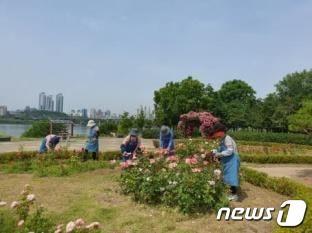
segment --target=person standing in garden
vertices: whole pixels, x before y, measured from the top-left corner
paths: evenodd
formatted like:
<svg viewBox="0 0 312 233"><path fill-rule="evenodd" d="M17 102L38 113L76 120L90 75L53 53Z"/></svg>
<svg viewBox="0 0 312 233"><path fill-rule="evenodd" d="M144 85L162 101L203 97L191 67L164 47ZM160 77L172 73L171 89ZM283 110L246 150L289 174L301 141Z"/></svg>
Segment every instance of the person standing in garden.
<svg viewBox="0 0 312 233"><path fill-rule="evenodd" d="M160 149L161 149L163 154L166 155L173 155L174 153L174 140L173 131L167 126L163 125L160 130Z"/></svg>
<svg viewBox="0 0 312 233"><path fill-rule="evenodd" d="M212 151L215 157L220 159L223 167L223 179L225 184L230 185L231 195L228 197L230 201L234 201L238 200L239 176L240 160L236 143L233 138L226 134L227 130L223 124L218 122L212 128L210 132L209 137L213 139L221 139L219 148Z"/></svg>
<svg viewBox="0 0 312 233"><path fill-rule="evenodd" d="M120 147L122 155L122 160L125 161L133 159L137 158L136 157L136 153L140 151L141 149L141 140L138 135L138 130L136 129L131 129L130 133L129 134L124 140Z"/></svg>
<svg viewBox="0 0 312 233"><path fill-rule="evenodd" d="M89 120L87 124L88 130L88 138L85 150L85 156L87 156L89 153L92 153L92 156L93 160L98 160L99 146L99 133L100 135L99 129L94 120ZM84 159L86 160L86 157Z"/></svg>
<svg viewBox="0 0 312 233"><path fill-rule="evenodd" d="M45 153L49 150L51 150L53 151L59 143L61 138L62 137L53 134L49 134L49 135L42 139L39 149L39 153Z"/></svg>

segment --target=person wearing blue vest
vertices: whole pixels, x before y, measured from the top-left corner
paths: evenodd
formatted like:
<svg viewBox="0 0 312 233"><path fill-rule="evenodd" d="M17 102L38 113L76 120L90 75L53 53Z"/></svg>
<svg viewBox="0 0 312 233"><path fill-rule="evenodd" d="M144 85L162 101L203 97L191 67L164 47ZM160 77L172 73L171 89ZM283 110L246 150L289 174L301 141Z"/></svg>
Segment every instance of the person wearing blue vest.
<svg viewBox="0 0 312 233"><path fill-rule="evenodd" d="M86 156L88 153L92 153L92 156L93 160L98 160L99 146L99 133L100 135L99 129L94 120L89 120L87 124L88 129L88 133L87 135L88 139L86 145L85 152Z"/></svg>
<svg viewBox="0 0 312 233"><path fill-rule="evenodd" d="M163 125L160 130L160 149L164 150L164 154L167 155L173 155L174 153L174 140L173 131L167 126Z"/></svg>
<svg viewBox="0 0 312 233"><path fill-rule="evenodd" d="M53 134L49 134L42 140L39 148L39 152L40 154L48 152L48 150L52 150L52 152L60 141L61 137Z"/></svg>
<svg viewBox="0 0 312 233"><path fill-rule="evenodd" d="M141 141L138 135L138 130L136 129L132 129L129 134L124 140L120 147L122 156L122 159L125 163L125 161L130 160L136 158L136 152L141 150L140 149L141 145Z"/></svg>
<svg viewBox="0 0 312 233"><path fill-rule="evenodd" d="M216 123L212 128L209 135L209 138L216 139L220 139L220 144L218 149L214 149L212 152L216 158L220 159L222 165L223 173L223 177L224 183L230 186L231 194L227 197L231 201L238 201L239 176L240 160L236 143L233 138L226 134L227 130L225 126L221 123Z"/></svg>

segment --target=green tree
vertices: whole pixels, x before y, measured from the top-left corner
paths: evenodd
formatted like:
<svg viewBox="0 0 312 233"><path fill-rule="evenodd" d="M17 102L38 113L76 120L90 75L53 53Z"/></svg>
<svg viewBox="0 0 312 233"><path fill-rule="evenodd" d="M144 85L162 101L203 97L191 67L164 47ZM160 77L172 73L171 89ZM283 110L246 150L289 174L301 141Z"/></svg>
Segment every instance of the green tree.
<svg viewBox="0 0 312 233"><path fill-rule="evenodd" d="M146 123L147 123L146 114L143 107L142 105L138 111L138 113L135 118L135 126L140 130L142 130Z"/></svg>
<svg viewBox="0 0 312 233"><path fill-rule="evenodd" d="M179 82L168 82L165 86L154 92L155 114L156 118L156 122L158 125L165 124L170 126L174 126L178 123L180 115L189 111L212 110L210 109L213 105L213 88L209 85L205 86L204 84L199 81L192 78L193 77L189 77Z"/></svg>
<svg viewBox="0 0 312 233"><path fill-rule="evenodd" d="M302 102L307 99L312 99L312 70L308 71L304 70L301 72L297 72L290 74L286 75L276 86L276 94L280 99L281 103L285 106L285 110L287 115L286 117L295 112L302 106Z"/></svg>
<svg viewBox="0 0 312 233"><path fill-rule="evenodd" d="M250 117L250 112L252 108L256 103L255 90L245 82L241 80L235 80L228 81L223 84L220 89L217 93L218 100L216 101L217 115L223 119L227 125L235 129L243 127L251 126L253 121Z"/></svg>
<svg viewBox="0 0 312 233"><path fill-rule="evenodd" d="M261 111L262 113L262 128L266 129L268 131L276 131L278 132L283 131L287 131L287 120L285 107L280 100L276 93L271 93L265 98L263 102Z"/></svg>
<svg viewBox="0 0 312 233"><path fill-rule="evenodd" d="M100 133L104 135L111 135L109 134L113 132L113 133L117 132L118 124L113 120L106 120L102 122L101 123L99 129L100 127Z"/></svg>
<svg viewBox="0 0 312 233"><path fill-rule="evenodd" d="M119 122L117 131L118 135L123 136L128 134L130 130L134 125L134 122L135 120L133 116L129 116L131 115L127 112L124 112L121 117L121 118Z"/></svg>
<svg viewBox="0 0 312 233"><path fill-rule="evenodd" d="M289 116L292 115L302 107L302 102L306 99L312 99L312 71L307 71L305 70L301 72L297 72L290 74L286 75L276 86L276 92L268 95L265 99L263 105L263 127L269 130L276 131L288 131L289 127Z"/></svg>
<svg viewBox="0 0 312 233"><path fill-rule="evenodd" d="M289 116L288 121L289 119L289 130L291 131L298 132L302 132L311 135L312 133L312 100L310 100L304 102L302 108L301 108L294 114Z"/></svg>

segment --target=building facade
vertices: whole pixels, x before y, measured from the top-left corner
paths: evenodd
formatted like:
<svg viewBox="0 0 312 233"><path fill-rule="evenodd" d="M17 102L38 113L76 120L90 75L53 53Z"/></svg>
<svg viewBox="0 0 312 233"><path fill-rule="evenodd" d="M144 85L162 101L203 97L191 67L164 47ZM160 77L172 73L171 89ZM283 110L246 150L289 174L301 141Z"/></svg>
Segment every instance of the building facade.
<svg viewBox="0 0 312 233"><path fill-rule="evenodd" d="M3 105L1 106L0 107L0 116L4 116L7 115L8 111L7 113L7 106Z"/></svg>
<svg viewBox="0 0 312 233"><path fill-rule="evenodd" d="M56 112L63 112L63 106L64 98L62 93L60 93L56 95Z"/></svg>

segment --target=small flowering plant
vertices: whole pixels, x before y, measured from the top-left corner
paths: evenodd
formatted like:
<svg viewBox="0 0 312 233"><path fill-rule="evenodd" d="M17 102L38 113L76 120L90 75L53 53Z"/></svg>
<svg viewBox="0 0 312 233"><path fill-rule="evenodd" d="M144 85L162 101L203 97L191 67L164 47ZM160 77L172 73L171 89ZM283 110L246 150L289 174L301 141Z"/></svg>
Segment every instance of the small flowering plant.
<svg viewBox="0 0 312 233"><path fill-rule="evenodd" d="M16 214L16 218L13 219L17 221L14 229L10 229L10 232L28 233L32 232L59 233L95 233L100 231L100 222L94 222L87 224L83 219L79 218L77 220L68 222L67 224L60 224L56 226L51 220L45 216L44 212L44 208L36 203L36 196L32 193L32 189L30 185L26 184L23 189L18 200L14 201L9 205L4 201L0 201L0 208L3 208L7 206ZM0 227L6 227L5 225Z"/></svg>

